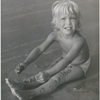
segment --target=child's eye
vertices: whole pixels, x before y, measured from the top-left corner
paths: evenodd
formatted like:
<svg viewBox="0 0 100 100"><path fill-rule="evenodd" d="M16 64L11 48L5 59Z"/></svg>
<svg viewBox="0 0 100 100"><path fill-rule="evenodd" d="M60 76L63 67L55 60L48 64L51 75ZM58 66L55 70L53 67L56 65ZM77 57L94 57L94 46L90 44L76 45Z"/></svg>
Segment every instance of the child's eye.
<svg viewBox="0 0 100 100"><path fill-rule="evenodd" d="M75 19L73 16L71 19Z"/></svg>
<svg viewBox="0 0 100 100"><path fill-rule="evenodd" d="M61 18L61 20L65 20L65 18Z"/></svg>
<svg viewBox="0 0 100 100"><path fill-rule="evenodd" d="M76 18L74 17L72 17L71 20L76 20Z"/></svg>

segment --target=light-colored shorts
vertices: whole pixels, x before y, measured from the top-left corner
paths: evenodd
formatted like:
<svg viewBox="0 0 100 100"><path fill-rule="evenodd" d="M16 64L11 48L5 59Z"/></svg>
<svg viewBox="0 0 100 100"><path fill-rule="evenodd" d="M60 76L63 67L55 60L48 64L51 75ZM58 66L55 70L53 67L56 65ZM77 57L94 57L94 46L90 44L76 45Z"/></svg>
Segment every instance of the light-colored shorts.
<svg viewBox="0 0 100 100"><path fill-rule="evenodd" d="M90 65L90 60L91 62L90 56L89 59L84 63L78 66L81 67L84 73L84 76L86 76L87 71Z"/></svg>

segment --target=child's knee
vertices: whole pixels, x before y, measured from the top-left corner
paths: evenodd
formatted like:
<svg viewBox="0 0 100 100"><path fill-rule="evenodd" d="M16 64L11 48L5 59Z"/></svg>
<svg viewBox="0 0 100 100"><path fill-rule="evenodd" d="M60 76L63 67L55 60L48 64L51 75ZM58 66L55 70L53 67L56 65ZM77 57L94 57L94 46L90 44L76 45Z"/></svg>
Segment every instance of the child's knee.
<svg viewBox="0 0 100 100"><path fill-rule="evenodd" d="M59 85L65 82L65 77L60 73L58 73L58 74L54 76L51 78L55 83L58 87Z"/></svg>
<svg viewBox="0 0 100 100"><path fill-rule="evenodd" d="M51 81L53 81L55 85L57 85L58 87L59 82L59 78L57 76L53 76L51 79Z"/></svg>

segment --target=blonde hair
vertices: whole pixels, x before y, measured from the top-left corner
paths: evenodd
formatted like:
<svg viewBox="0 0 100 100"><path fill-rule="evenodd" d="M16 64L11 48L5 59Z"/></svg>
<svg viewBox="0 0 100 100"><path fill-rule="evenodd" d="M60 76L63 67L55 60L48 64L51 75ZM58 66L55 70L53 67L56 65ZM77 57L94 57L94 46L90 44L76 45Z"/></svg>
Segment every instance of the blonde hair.
<svg viewBox="0 0 100 100"><path fill-rule="evenodd" d="M59 25L58 21L59 22L58 16L59 17L60 14L64 14L68 13L69 14L73 14L77 17L78 21L78 27L77 31L80 31L81 29L81 25L80 18L81 16L79 8L77 4L70 0L61 0L54 2L52 6L52 15L53 19L51 23L54 25L54 30L56 30L60 27L58 27Z"/></svg>

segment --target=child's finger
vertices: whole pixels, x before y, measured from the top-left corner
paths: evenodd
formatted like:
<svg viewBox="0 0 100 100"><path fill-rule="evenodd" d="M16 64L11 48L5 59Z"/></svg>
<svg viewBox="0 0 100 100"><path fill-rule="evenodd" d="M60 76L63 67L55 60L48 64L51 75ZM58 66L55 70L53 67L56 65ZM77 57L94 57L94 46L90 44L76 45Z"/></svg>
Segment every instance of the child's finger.
<svg viewBox="0 0 100 100"><path fill-rule="evenodd" d="M38 83L44 83L44 80L42 79L37 80Z"/></svg>

